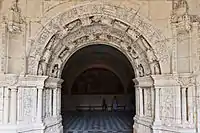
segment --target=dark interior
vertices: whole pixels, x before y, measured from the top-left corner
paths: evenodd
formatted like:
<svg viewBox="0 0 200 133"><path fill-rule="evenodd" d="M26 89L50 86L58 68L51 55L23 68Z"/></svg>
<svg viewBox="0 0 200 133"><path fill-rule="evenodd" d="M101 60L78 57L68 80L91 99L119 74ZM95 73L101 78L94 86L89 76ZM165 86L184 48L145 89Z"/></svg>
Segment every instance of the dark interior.
<svg viewBox="0 0 200 133"><path fill-rule="evenodd" d="M91 132L104 130L109 131L113 131L113 130L127 132L132 132L133 118L135 114L135 92L134 85L132 81L135 77L134 72L132 66L126 56L121 52L115 48L107 45L99 44L85 47L79 50L70 57L66 64L62 73L62 78L64 81L62 85L62 111L64 130L67 131L91 131ZM96 127L92 126L96 124ZM100 124L104 123L105 125ZM121 125L122 127L118 126Z"/></svg>

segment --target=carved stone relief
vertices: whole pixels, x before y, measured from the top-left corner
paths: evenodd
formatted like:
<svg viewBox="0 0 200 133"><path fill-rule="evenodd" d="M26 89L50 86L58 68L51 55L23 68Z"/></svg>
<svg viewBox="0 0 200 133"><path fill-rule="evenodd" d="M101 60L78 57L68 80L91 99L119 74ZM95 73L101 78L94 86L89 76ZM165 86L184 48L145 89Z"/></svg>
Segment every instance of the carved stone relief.
<svg viewBox="0 0 200 133"><path fill-rule="evenodd" d="M24 89L23 94L24 92L23 96L24 100L23 98L23 104L22 102L23 106L23 113L24 121L26 121L26 123L30 123L34 122L32 120L33 115L32 117L33 112L31 111L35 111L33 109L33 99L36 97L32 94L34 94L34 90L32 89Z"/></svg>
<svg viewBox="0 0 200 133"><path fill-rule="evenodd" d="M105 17L104 13L108 14L105 16L109 17L109 14L113 16L115 16L116 15L119 19L115 19L114 23L113 24L118 27L122 27L119 29L125 29L129 32L129 28L126 27L126 24L131 29L135 26L129 25L129 21L130 23L136 25L136 23L132 23L137 21L139 22L138 24L142 22L146 27L146 28L139 27L140 31L144 36L149 41L151 45L155 44L154 49L156 51L156 55L158 55L158 60L160 60L163 62L168 59L167 48L165 48L165 43L167 42L159 42L159 40L166 40L160 35L158 35L153 27L148 25L150 25L148 21L137 15L137 16L131 18L134 18L133 20L129 19L136 13L133 9L131 12L127 12L127 15L123 16L124 15L118 15L122 12L128 11L122 8L115 8L116 12L113 12L116 14L114 14L109 11L114 11L112 10L114 9L108 10L107 9L113 6L109 5L108 8L106 4L99 4L101 5L95 4L85 4L87 5L82 5L82 6L71 9L64 13L54 18L54 20L60 20L60 21L59 25L63 25L66 30L71 30L73 31L81 27L83 18L79 19L79 16L86 16L86 14L90 14L97 13L102 14L100 18L96 17L97 18L93 17L91 18L94 24L95 21L99 23L101 20L101 23L105 22L109 23L114 21L109 21L109 19L104 19ZM42 47L50 36L51 36L54 31L50 28L47 29L49 30L43 29L38 39L36 39L36 40L31 49L32 49L30 54L31 56L34 55L41 54ZM123 20L127 20L127 24L124 23L119 20L121 19ZM94 34L98 37L101 37L97 34ZM54 24L54 27L62 27L60 26L55 26ZM73 34L73 38L76 38L76 34L75 37ZM119 37L123 39L123 36ZM130 18L126 18L126 17L130 17ZM35 49L37 50L33 50L33 49ZM90 15L93 16L95 15Z"/></svg>
<svg viewBox="0 0 200 133"><path fill-rule="evenodd" d="M18 33L22 32L22 24L25 22L23 16L22 18L21 10L18 3L20 1L18 0L14 0L10 9L10 14L9 18L10 17L9 19L8 30L13 33Z"/></svg>
<svg viewBox="0 0 200 133"><path fill-rule="evenodd" d="M160 106L161 117L163 125L170 126L174 126L175 124L174 125L175 121L175 104L176 106L175 101L175 94L176 94L174 90L174 88L165 88L161 89L161 102L160 100L161 104Z"/></svg>
<svg viewBox="0 0 200 133"><path fill-rule="evenodd" d="M126 50L124 51L128 51L130 52L127 46L131 44L131 43L128 42L132 42L130 38L131 37L125 36L121 39L121 36L117 30L115 31L112 29L103 25L95 25L91 27L84 27L67 35L62 42L62 46L64 43L64 48L63 45L61 49L58 53L60 54L56 56L52 56L53 58L57 57L64 61L64 56L66 59L65 55L67 54L79 45L81 45L87 42L94 41L103 41L114 42L117 44L121 44L117 46L119 47L123 47L121 48ZM133 48L133 50L131 50L131 54L136 54L136 52ZM132 43L132 45L136 45L138 44ZM111 30L114 33L110 34ZM132 47L139 48L135 46L134 46ZM94 36L95 37L90 37L90 36ZM136 55L134 55L134 59ZM52 59L50 60L54 60L56 59ZM73 48L71 47L72 45L73 47ZM125 42L123 41L126 40ZM103 27L103 31L102 29ZM60 43L59 45L61 45ZM123 39L124 38L126 39ZM66 45L67 44L69 45Z"/></svg>
<svg viewBox="0 0 200 133"><path fill-rule="evenodd" d="M143 77L145 73L144 74L144 69L142 65L143 64L138 65L138 69L137 67L139 74L140 75L138 76Z"/></svg>
<svg viewBox="0 0 200 133"><path fill-rule="evenodd" d="M146 88L145 91L145 106L143 107L147 107L145 109L145 116L150 117L152 116L152 107L151 94L152 96L151 92L151 88Z"/></svg>

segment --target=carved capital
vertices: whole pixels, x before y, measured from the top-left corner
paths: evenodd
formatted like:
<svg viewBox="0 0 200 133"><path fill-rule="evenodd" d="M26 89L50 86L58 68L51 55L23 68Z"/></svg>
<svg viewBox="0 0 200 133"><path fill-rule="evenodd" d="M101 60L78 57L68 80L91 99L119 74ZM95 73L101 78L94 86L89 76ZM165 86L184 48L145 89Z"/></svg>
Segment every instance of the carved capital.
<svg viewBox="0 0 200 133"><path fill-rule="evenodd" d="M61 88L61 85L64 80L57 78L50 78L52 77L48 78L45 82L45 87L48 88L54 89L59 88Z"/></svg>
<svg viewBox="0 0 200 133"><path fill-rule="evenodd" d="M143 87L152 87L153 85L153 81L151 77L150 76L146 76L144 77L138 77L134 79L133 78L133 82L134 82L136 86Z"/></svg>

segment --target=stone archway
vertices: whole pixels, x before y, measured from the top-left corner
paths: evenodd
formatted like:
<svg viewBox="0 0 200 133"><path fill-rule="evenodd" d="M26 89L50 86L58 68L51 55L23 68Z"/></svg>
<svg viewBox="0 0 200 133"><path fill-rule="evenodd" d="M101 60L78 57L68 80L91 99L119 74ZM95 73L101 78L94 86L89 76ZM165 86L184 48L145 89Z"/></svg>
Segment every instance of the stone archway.
<svg viewBox="0 0 200 133"><path fill-rule="evenodd" d="M28 74L46 76L50 77L45 82L45 88L51 88L56 91L52 95L55 102L53 105L48 105L50 109L56 103L56 117L60 118L60 105L59 101L60 91L59 84L61 83L59 79L63 68L70 56L78 50L84 47L95 44L105 44L114 47L120 51L128 58L132 65L137 77L134 81L137 87L136 95L138 96L136 100L137 103L135 131L140 132L144 131L149 132L152 130L150 126L154 120L158 124L160 124L159 114L153 115L155 108L159 110L159 103L154 103L153 97L155 93L155 98L159 98L159 91L153 91L153 79L155 78L150 75L160 75L161 73L165 73L165 65L169 63L169 57L165 43L165 38L158 32L154 28L146 19L141 17L135 10L130 10L117 6L104 3L91 3L89 4L81 5L68 10L52 18L42 29L32 43L28 59ZM55 123L51 126L47 126L46 132L51 132L51 130L58 132L62 132L61 126L57 126ZM42 116L41 119L46 120ZM140 123L144 122L144 126ZM141 87L145 87L142 90ZM58 124L60 121L58 118Z"/></svg>

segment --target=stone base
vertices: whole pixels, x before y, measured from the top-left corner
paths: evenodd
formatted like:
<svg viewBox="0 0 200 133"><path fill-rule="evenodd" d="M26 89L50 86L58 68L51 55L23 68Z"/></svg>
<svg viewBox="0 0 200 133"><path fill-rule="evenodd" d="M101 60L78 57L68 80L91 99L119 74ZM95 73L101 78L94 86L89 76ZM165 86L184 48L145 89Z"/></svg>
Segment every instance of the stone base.
<svg viewBox="0 0 200 133"><path fill-rule="evenodd" d="M193 128L188 128L174 127L160 126L152 126L152 129L153 133L197 133L195 129Z"/></svg>
<svg viewBox="0 0 200 133"><path fill-rule="evenodd" d="M53 119L50 120L50 119L47 120L42 123L25 124L21 124L11 125L12 124L2 125L0 127L0 133L63 133L62 119L57 119L57 120L53 118Z"/></svg>

